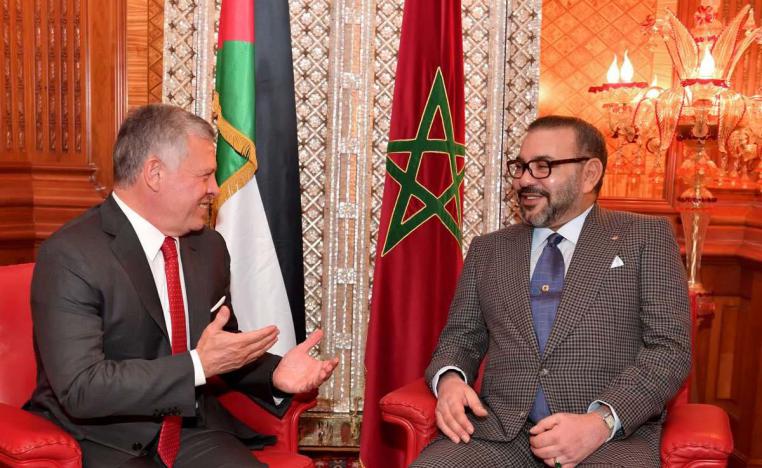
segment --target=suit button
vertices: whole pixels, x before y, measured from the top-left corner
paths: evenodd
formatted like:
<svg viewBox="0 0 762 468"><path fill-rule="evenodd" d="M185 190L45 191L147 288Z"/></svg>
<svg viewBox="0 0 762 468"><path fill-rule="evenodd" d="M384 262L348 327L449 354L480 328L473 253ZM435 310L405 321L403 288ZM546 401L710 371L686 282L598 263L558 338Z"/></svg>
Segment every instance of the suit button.
<svg viewBox="0 0 762 468"><path fill-rule="evenodd" d="M540 370L539 375L542 376L547 376L549 374L549 370L545 368L544 368Z"/></svg>
<svg viewBox="0 0 762 468"><path fill-rule="evenodd" d="M139 442L135 442L134 444L133 442L132 449L135 451L140 451L143 447L142 443Z"/></svg>

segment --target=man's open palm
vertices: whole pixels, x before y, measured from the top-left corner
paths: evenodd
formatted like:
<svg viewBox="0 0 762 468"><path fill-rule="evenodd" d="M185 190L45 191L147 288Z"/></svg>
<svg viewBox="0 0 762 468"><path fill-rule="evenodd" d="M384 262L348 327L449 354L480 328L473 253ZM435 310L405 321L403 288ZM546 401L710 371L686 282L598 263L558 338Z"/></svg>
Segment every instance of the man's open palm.
<svg viewBox="0 0 762 468"><path fill-rule="evenodd" d="M314 346L319 343L323 335L322 330L317 329L305 341L293 348L285 354L273 373L273 385L281 391L292 394L306 392L316 388L329 378L338 363L338 358L322 361L309 356L309 350Z"/></svg>

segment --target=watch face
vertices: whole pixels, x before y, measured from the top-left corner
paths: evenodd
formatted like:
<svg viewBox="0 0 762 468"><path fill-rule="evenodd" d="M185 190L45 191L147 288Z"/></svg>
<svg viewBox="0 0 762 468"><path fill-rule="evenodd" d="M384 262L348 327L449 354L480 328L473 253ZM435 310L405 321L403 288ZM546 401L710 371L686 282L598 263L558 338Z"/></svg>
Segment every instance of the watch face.
<svg viewBox="0 0 762 468"><path fill-rule="evenodd" d="M613 415L609 413L604 418L603 417L604 421L610 429L613 429L614 425L614 420Z"/></svg>
<svg viewBox="0 0 762 468"><path fill-rule="evenodd" d="M610 410L604 407L600 407L595 410L601 417L606 425L611 429L615 428L614 427L615 423L613 415Z"/></svg>

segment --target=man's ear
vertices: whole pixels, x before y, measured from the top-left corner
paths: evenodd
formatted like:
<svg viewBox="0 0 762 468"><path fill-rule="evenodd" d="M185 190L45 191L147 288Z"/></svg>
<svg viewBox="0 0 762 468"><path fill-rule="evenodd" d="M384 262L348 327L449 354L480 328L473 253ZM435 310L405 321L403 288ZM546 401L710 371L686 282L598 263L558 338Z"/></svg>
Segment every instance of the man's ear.
<svg viewBox="0 0 762 468"><path fill-rule="evenodd" d="M158 192L159 190L164 172L163 162L157 157L153 155L149 155L143 165L142 171L141 173L147 187L154 192Z"/></svg>
<svg viewBox="0 0 762 468"><path fill-rule="evenodd" d="M586 161L583 167L583 193L588 193L593 192L598 182L603 177L603 165L601 160L597 158L593 158L587 161Z"/></svg>

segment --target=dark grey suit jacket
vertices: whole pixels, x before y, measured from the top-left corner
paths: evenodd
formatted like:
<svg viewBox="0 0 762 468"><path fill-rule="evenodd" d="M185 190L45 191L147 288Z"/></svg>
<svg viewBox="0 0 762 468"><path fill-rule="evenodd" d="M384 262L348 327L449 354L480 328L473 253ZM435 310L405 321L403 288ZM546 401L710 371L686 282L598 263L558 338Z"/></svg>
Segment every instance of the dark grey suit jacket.
<svg viewBox="0 0 762 468"><path fill-rule="evenodd" d="M621 461L626 466L658 466L660 434L664 408L690 372L690 317L686 278L672 230L666 219L605 210L596 205L587 216L567 272L561 302L544 354L540 355L534 330L529 294L529 275L532 228L521 223L477 238L471 244L451 307L449 318L426 374L428 382L441 367L456 366L465 371L470 383L475 379L482 358L487 357L481 396L491 415L484 420L475 420L475 438L498 441L513 440L525 424L540 382L552 412L586 413L589 403L601 399L615 408L623 425L623 434L601 447L589 462ZM621 267L611 268L616 255L625 263Z"/></svg>
<svg viewBox="0 0 762 468"><path fill-rule="evenodd" d="M225 411L212 394L210 386L195 387L193 365L189 352L172 355L159 297L148 263L135 231L113 198L109 198L62 228L41 245L32 281L32 308L39 381L27 408L53 420L79 439L86 439L137 455L155 438L165 415L182 415L186 426L230 432L244 438L257 437ZM229 257L224 240L216 231L205 228L180 238L180 247L187 298L191 349L195 348L203 330L210 321L210 309L224 295L230 305L229 276ZM273 413L279 414L287 408L289 402L273 407L271 375L280 358L267 354L254 363L236 372L222 376L224 380L254 397ZM238 326L233 316L226 329L233 330Z"/></svg>

